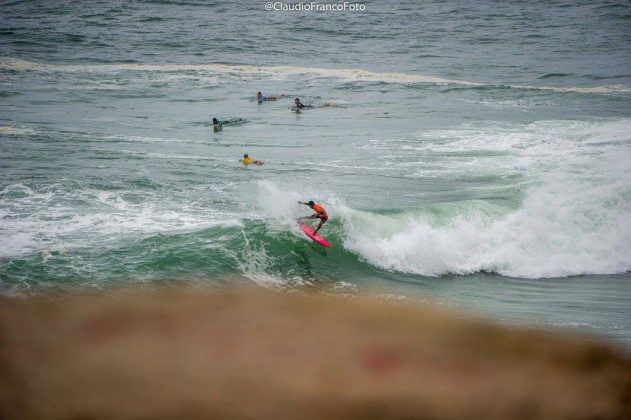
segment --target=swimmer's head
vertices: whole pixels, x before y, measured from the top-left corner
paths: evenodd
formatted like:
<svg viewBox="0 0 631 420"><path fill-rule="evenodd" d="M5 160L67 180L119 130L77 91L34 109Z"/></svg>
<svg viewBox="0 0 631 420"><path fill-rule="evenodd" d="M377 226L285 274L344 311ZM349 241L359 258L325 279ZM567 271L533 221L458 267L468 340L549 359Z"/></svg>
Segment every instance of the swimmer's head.
<svg viewBox="0 0 631 420"><path fill-rule="evenodd" d="M300 101L300 99L299 98L295 98L294 102L295 100L295 103L299 103Z"/></svg>
<svg viewBox="0 0 631 420"><path fill-rule="evenodd" d="M315 205L314 201L311 200L307 203L309 207L313 207Z"/></svg>
<svg viewBox="0 0 631 420"><path fill-rule="evenodd" d="M244 154L243 157L244 158L248 158L249 157L248 154Z"/></svg>
<svg viewBox="0 0 631 420"><path fill-rule="evenodd" d="M217 118L213 118L213 120L212 118L213 124L218 124L218 122Z"/></svg>

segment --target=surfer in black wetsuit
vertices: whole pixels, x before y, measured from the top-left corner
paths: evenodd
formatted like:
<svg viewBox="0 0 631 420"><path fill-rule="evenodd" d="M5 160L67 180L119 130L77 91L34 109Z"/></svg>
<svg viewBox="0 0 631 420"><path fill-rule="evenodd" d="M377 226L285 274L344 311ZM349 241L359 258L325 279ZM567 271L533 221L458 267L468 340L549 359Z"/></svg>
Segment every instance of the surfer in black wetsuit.
<svg viewBox="0 0 631 420"><path fill-rule="evenodd" d="M292 105L292 110L296 112L300 112L303 109L312 108L315 106L311 105L305 105L302 103L301 102L299 98L295 98L294 103L293 107Z"/></svg>

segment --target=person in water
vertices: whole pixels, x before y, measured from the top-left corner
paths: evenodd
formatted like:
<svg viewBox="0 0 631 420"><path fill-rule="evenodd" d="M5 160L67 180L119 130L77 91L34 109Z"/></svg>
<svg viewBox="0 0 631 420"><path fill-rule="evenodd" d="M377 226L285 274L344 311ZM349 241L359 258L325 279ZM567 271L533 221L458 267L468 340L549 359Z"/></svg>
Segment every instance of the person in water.
<svg viewBox="0 0 631 420"><path fill-rule="evenodd" d="M233 118L225 120L219 120L216 118L212 118L213 126L215 132L222 131L223 127L224 126L228 124L233 125L238 125L243 124L247 122L247 120L240 118Z"/></svg>
<svg viewBox="0 0 631 420"><path fill-rule="evenodd" d="M275 101L281 98L283 96L263 96L261 92L257 92L257 101L259 104L265 101Z"/></svg>
<svg viewBox="0 0 631 420"><path fill-rule="evenodd" d="M297 108L304 108L307 107L303 104L301 102L299 98L295 98L294 102L294 106Z"/></svg>
<svg viewBox="0 0 631 420"><path fill-rule="evenodd" d="M221 121L216 118L213 118L212 120L213 124L213 128L215 132L223 131L222 130L223 126L225 123L225 121Z"/></svg>
<svg viewBox="0 0 631 420"><path fill-rule="evenodd" d="M315 212L313 215L302 217L297 220L300 221L307 219L320 219L318 227L314 230L314 236L323 225L324 223L328 221L328 216L324 208L319 204L313 202L315 201L304 202L298 201L299 204L303 204L308 206Z"/></svg>
<svg viewBox="0 0 631 420"><path fill-rule="evenodd" d="M256 160L248 156L248 154L244 154L242 159L241 159L238 161L246 165L253 164L259 165L263 165L264 162L259 160Z"/></svg>

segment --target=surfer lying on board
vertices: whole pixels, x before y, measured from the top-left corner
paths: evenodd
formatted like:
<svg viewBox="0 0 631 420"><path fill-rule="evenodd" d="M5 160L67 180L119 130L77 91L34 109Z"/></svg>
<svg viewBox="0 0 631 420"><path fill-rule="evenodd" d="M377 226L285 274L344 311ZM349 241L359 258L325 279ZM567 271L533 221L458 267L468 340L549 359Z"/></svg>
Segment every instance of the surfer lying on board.
<svg viewBox="0 0 631 420"><path fill-rule="evenodd" d="M313 108L313 106L311 105L305 105L301 102L299 98L295 98L293 108L298 109L309 108Z"/></svg>
<svg viewBox="0 0 631 420"><path fill-rule="evenodd" d="M257 101L259 104L265 101L275 101L283 97L285 95L273 96L263 96L261 92L257 92Z"/></svg>
<svg viewBox="0 0 631 420"><path fill-rule="evenodd" d="M254 159L248 156L248 154L244 154L242 159L241 159L238 161L246 165L252 164L259 165L263 165L264 163L263 161L257 160Z"/></svg>
<svg viewBox="0 0 631 420"><path fill-rule="evenodd" d="M299 222L305 219L320 219L320 223L313 233L315 235L322 226L328 219L328 216L325 210L321 205L314 203L314 201L304 202L298 201L299 205L300 204L308 205L315 213L315 214L308 216L303 217L298 219Z"/></svg>

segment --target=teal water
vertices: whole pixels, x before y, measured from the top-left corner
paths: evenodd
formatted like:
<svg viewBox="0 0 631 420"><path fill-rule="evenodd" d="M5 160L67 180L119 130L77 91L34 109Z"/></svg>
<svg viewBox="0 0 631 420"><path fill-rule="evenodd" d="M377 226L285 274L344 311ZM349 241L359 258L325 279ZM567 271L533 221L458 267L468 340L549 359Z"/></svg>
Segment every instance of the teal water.
<svg viewBox="0 0 631 420"><path fill-rule="evenodd" d="M365 12L267 12L261 4L167 0L138 2L5 2L0 10L0 290L10 295L122 285L203 282L218 284L240 281L278 289L319 288L350 293L365 292L386 298L436 301L511 323L530 323L603 335L631 347L631 5L613 2L471 3L366 2ZM335 247L327 251L307 241L293 220L311 212L297 200L322 202L332 219L321 231ZM244 152L266 163L259 167L244 167L237 162ZM215 133L211 118L242 120ZM297 113L290 110L294 96L315 107ZM277 101L256 104L255 93L287 96Z"/></svg>

